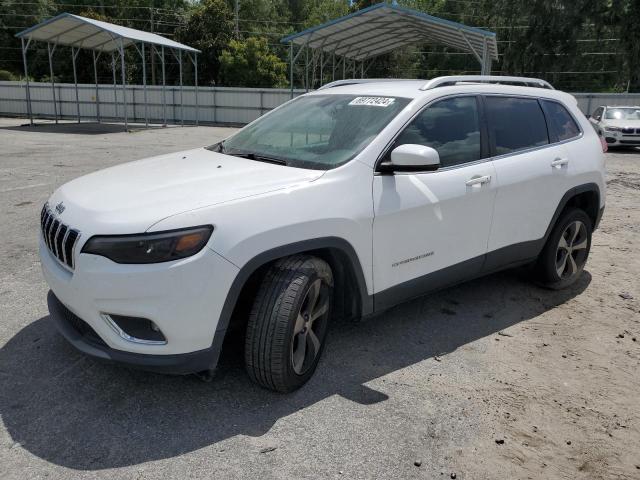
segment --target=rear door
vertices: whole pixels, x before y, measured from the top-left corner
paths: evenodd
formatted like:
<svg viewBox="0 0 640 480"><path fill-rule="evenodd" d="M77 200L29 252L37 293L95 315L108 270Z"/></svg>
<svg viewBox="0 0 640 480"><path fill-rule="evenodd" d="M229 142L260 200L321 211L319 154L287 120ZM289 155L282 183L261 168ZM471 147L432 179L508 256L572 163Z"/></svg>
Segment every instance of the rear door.
<svg viewBox="0 0 640 480"><path fill-rule="evenodd" d="M374 216L373 234L375 309L382 309L425 292L475 275L480 271L486 250L496 189L494 180L495 172L492 162L487 160L486 135L478 96L468 95L445 98L427 106L400 134L389 150L403 144L418 144L432 147L439 151L441 166L437 171L408 173L376 174L373 184Z"/></svg>
<svg viewBox="0 0 640 480"><path fill-rule="evenodd" d="M528 259L538 254L543 238L562 197L569 187L570 154L563 141L581 133L573 119L560 104L531 97L484 96L498 186L485 270L490 270L510 263ZM562 133L556 122L562 122ZM558 119L552 120L553 114Z"/></svg>

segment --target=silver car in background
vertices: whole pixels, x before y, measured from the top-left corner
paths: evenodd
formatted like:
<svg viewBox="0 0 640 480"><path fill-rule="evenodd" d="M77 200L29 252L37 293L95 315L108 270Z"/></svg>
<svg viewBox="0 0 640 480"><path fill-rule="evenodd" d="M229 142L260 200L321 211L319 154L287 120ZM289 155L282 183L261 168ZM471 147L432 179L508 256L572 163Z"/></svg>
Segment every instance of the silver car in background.
<svg viewBox="0 0 640 480"><path fill-rule="evenodd" d="M589 119L598 133L606 142L609 147L633 147L640 146L640 106L599 106L591 115Z"/></svg>

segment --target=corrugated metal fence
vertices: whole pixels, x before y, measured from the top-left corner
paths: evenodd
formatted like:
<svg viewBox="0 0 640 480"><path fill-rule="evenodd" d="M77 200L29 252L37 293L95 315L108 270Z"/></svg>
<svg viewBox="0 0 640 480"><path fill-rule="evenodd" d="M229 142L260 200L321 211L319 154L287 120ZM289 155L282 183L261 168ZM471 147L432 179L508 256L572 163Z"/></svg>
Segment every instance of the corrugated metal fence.
<svg viewBox="0 0 640 480"><path fill-rule="evenodd" d="M166 116L168 123L195 123L196 111L200 122L211 123L246 124L290 99L290 89L263 89L220 87L198 87L198 109L195 105L196 95L195 86L183 87L183 106L181 106L181 89L176 86L167 86L165 90ZM94 84L79 84L78 91L81 121L96 121L98 110L103 121L113 120L120 121L123 117L123 90L119 84L115 90L113 85L103 84L99 85L97 91ZM0 81L0 115L27 116L26 90L23 82ZM54 108L51 84L34 82L29 85L34 118L54 118ZM75 88L74 84L55 84L57 112L60 118L69 119L77 119ZM144 91L142 85L130 85L126 87L127 109L129 122L145 122ZM147 86L147 114L151 123L162 123L164 118L163 90L161 86ZM294 90L294 96L300 95L305 90ZM97 108L96 96L100 100Z"/></svg>
<svg viewBox="0 0 640 480"><path fill-rule="evenodd" d="M211 123L246 124L288 100L291 92L287 89L264 89L217 87L198 87L198 109L195 105L196 92L194 87L183 87L184 101L181 107L181 92L179 87L167 86L165 90L166 108L163 103L163 89L158 86L148 86L147 91L147 114L151 123L162 123L165 110L168 123L194 123L197 115L200 122ZM97 92L95 85L83 84L78 86L81 121L95 121L99 110L101 119L119 121L123 118L122 87L104 84L99 85ZM24 82L0 81L0 115L27 116L27 108ZM640 105L640 93L626 94L574 93L582 112L589 114L600 105ZM51 84L35 82L30 84L33 115L37 118L55 118ZM56 104L60 118L75 119L77 115L74 84L56 84ZM142 85L130 85L126 88L128 117L130 122L145 122L144 91ZM294 96L302 94L305 90L294 90ZM96 94L100 102L97 108Z"/></svg>

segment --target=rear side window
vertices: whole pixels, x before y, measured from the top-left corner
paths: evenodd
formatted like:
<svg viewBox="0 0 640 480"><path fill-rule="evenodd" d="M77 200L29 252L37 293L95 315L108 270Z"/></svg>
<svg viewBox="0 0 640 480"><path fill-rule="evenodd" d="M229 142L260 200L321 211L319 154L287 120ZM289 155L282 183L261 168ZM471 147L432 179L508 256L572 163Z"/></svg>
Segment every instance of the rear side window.
<svg viewBox="0 0 640 480"><path fill-rule="evenodd" d="M547 100L541 100L549 125L550 134L552 141L562 141L577 137L580 133L580 130L574 119L564 106L556 102Z"/></svg>
<svg viewBox="0 0 640 480"><path fill-rule="evenodd" d="M414 119L399 136L394 143L393 148L405 144L417 144L431 147L438 151L442 167L448 167L478 160L481 158L481 142L478 103L475 96L455 97L439 101L429 106Z"/></svg>
<svg viewBox="0 0 640 480"><path fill-rule="evenodd" d="M490 96L485 98L490 129L495 143L496 154L501 155L548 144L549 140L545 118L537 99L506 97L494 97Z"/></svg>

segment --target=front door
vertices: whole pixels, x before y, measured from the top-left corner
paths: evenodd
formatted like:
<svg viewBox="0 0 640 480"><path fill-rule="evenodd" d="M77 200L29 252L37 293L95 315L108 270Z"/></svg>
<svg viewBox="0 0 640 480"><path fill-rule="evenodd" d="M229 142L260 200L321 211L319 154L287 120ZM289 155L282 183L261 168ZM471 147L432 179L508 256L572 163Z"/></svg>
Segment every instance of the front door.
<svg viewBox="0 0 640 480"><path fill-rule="evenodd" d="M487 248L496 191L495 170L492 162L485 160L484 135L481 127L479 103L475 95L445 98L430 105L417 116L398 137L389 151L402 144L419 144L429 146L439 151L441 166L437 171L420 173L375 174L373 184L374 217L373 240L375 307L381 310L394 304L475 275L480 271Z"/></svg>

